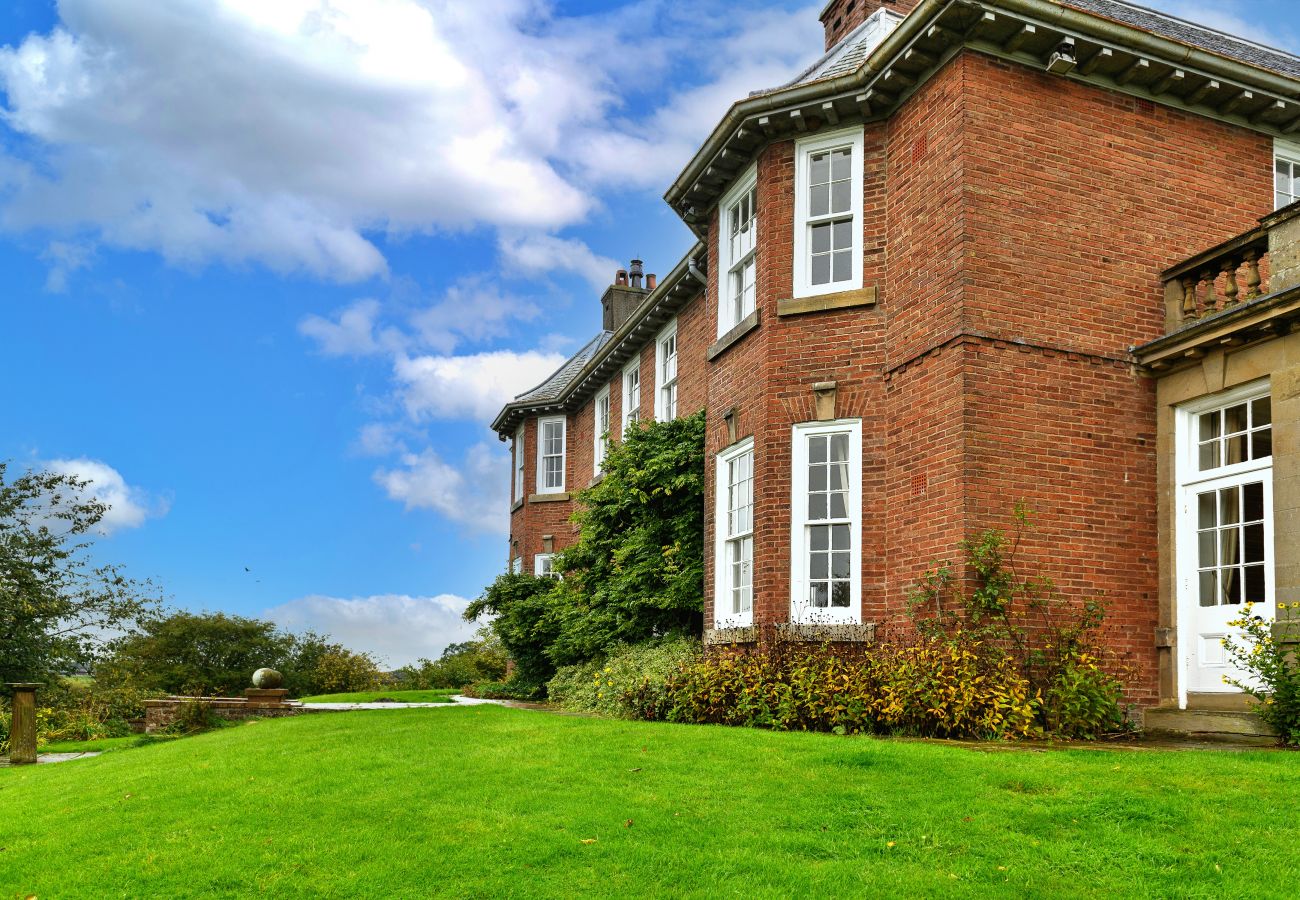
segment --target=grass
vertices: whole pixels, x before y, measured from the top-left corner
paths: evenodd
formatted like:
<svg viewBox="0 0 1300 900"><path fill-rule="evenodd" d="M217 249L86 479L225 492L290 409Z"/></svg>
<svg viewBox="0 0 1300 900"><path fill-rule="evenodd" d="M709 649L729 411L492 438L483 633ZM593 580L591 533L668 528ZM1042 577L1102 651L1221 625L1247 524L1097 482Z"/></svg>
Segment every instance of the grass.
<svg viewBox="0 0 1300 900"><path fill-rule="evenodd" d="M42 745L39 749L40 754L55 753L105 752L134 746L141 741L141 735L132 734L127 736L81 741L53 741Z"/></svg>
<svg viewBox="0 0 1300 900"><path fill-rule="evenodd" d="M413 690L399 691L387 690L319 695L301 698L303 702L318 703L368 703L383 699L387 699L407 703L452 703L451 695L461 693L457 689L435 689L433 690Z"/></svg>
<svg viewBox="0 0 1300 900"><path fill-rule="evenodd" d="M0 770L0 895L81 898L128 896L211 897L262 895L277 897L864 896L1292 896L1300 873L1300 757L1288 753L974 749L935 743L633 723L474 705L433 715L418 710L270 719L179 740L57 765Z"/></svg>

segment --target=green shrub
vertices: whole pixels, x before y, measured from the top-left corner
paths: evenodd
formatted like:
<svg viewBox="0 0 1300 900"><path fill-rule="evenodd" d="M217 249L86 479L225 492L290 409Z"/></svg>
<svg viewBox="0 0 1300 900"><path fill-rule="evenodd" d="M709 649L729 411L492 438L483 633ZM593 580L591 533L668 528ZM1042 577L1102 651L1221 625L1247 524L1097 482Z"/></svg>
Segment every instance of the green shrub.
<svg viewBox="0 0 1300 900"><path fill-rule="evenodd" d="M561 668L547 686L547 696L550 701L567 709L627 718L654 718L666 695L667 683L683 666L693 664L700 657L701 645L697 638L684 636L667 638L640 644L615 647L604 659Z"/></svg>
<svg viewBox="0 0 1300 900"><path fill-rule="evenodd" d="M450 644L436 661L421 659L413 666L406 666L393 673L393 684L409 690L424 690L446 688L458 689L466 685L481 682L498 682L506 676L508 657L500 639L488 624L478 630L475 640Z"/></svg>
<svg viewBox="0 0 1300 900"><path fill-rule="evenodd" d="M487 681L465 686L463 690L464 695L473 698L525 701L538 701L545 697L545 686L514 678L502 682Z"/></svg>
<svg viewBox="0 0 1300 900"><path fill-rule="evenodd" d="M172 722L165 727L166 734L181 735L199 732L222 726L227 723L216 715L211 704L201 699L196 699L179 704Z"/></svg>
<svg viewBox="0 0 1300 900"><path fill-rule="evenodd" d="M1123 711L1123 689L1120 681L1103 669L1096 658L1084 651L1063 660L1042 700L1042 717L1046 730L1053 735L1069 738L1089 738L1126 729L1128 723Z"/></svg>
<svg viewBox="0 0 1300 900"><path fill-rule="evenodd" d="M1035 723L1036 703L1026 680L1006 655L964 634L955 639L923 638L910 642L889 642L853 650L786 645L762 653L711 656L686 666L667 681L665 702L658 710L660 717L677 722L715 723L777 729L971 738L1026 737L1039 733Z"/></svg>
<svg viewBox="0 0 1300 900"><path fill-rule="evenodd" d="M1243 681L1225 676L1225 681L1241 689L1257 701L1256 711L1262 720L1276 731L1287 746L1300 746L1300 665L1294 644L1278 640L1277 631L1296 627L1293 622L1281 623L1252 614L1254 604L1246 603L1239 617L1229 623L1230 627L1241 629L1244 636L1240 638L1225 638L1224 643L1232 663L1250 674ZM1288 603L1278 603L1278 610L1288 610ZM1300 603L1294 603L1289 608L1300 609Z"/></svg>

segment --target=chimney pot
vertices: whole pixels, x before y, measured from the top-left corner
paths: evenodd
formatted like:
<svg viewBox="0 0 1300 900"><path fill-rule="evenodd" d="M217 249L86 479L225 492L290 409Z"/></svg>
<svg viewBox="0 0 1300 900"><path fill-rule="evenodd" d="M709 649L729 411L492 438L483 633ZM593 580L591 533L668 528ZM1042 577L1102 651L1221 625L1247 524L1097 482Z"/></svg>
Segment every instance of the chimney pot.
<svg viewBox="0 0 1300 900"><path fill-rule="evenodd" d="M646 276L646 286L647 290L652 291L654 290L657 284L657 276L652 273Z"/></svg>
<svg viewBox="0 0 1300 900"><path fill-rule="evenodd" d="M615 285L620 286L626 286L628 283L628 272L624 269L621 268L617 270L615 280Z"/></svg>
<svg viewBox="0 0 1300 900"><path fill-rule="evenodd" d="M640 288L642 283L643 269L643 264L641 260L637 259L632 259L629 269L629 278L630 286L634 288Z"/></svg>

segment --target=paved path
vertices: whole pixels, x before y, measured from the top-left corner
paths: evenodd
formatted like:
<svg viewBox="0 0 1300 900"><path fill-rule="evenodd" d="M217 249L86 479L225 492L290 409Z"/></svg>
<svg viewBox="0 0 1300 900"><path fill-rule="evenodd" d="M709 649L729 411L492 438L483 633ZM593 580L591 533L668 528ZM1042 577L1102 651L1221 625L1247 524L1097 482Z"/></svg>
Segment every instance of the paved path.
<svg viewBox="0 0 1300 900"><path fill-rule="evenodd" d="M423 708L454 708L458 706L467 706L487 704L504 705L504 701L466 697L461 695L453 695L454 703L413 703L391 702L343 703L305 703L301 705L305 710L320 711L343 711Z"/></svg>
<svg viewBox="0 0 1300 900"><path fill-rule="evenodd" d="M99 751L91 752L59 753L43 753L38 755L37 764L47 764L68 761L81 758L92 757L100 755ZM0 767L10 767L10 762L8 757L0 757Z"/></svg>

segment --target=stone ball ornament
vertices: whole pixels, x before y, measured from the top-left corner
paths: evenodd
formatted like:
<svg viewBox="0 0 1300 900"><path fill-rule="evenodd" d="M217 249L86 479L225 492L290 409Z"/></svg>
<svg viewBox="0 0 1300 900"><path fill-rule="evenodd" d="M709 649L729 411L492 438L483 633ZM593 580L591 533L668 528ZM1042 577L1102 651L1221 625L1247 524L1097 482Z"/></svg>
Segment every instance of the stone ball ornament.
<svg viewBox="0 0 1300 900"><path fill-rule="evenodd" d="M275 669L263 667L253 672L252 681L253 686L259 689L276 689L281 687L283 683L283 677L281 673Z"/></svg>

